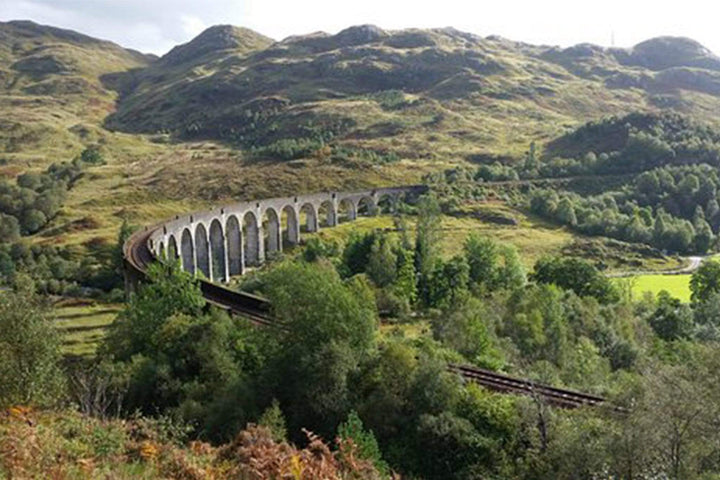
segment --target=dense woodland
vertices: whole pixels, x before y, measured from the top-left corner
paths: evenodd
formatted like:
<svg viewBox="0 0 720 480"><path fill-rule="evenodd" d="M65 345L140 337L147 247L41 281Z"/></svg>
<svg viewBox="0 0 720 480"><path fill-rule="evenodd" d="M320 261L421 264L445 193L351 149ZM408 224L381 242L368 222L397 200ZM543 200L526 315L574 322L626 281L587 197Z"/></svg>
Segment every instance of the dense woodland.
<svg viewBox="0 0 720 480"><path fill-rule="evenodd" d="M533 143L522 162L484 164L474 169L458 168L427 176L426 180L440 195L444 212L456 212L466 200L479 200L498 195L531 212L587 235L608 237L632 243L646 244L663 251L685 254L704 254L717 250L717 235L720 230L719 182L717 172L720 148L720 132L713 128L696 124L684 117L672 114L656 115L633 114L622 118L612 118L586 125L548 144L544 153L540 154Z"/></svg>
<svg viewBox="0 0 720 480"><path fill-rule="evenodd" d="M12 286L18 274L30 276L38 293L74 297L90 297L119 300L123 298L121 273L122 259L121 245L131 232L131 227L125 221L121 226L116 243L107 242L100 238L91 239L83 248L53 245L52 242L32 243L26 240L29 235L36 233L48 238L62 234L69 229L90 227L96 221L87 218L62 226L49 228L49 224L63 207L67 193L87 172L92 167L106 163L98 146L92 146L85 149L73 160L53 164L42 173L25 173L18 176L15 186L6 181L0 181L0 234L0 285Z"/></svg>
<svg viewBox="0 0 720 480"><path fill-rule="evenodd" d="M64 406L75 403L87 414L101 418L144 416L173 425L168 435L214 443L241 442L249 435L269 435L275 442L308 443L304 428L323 439L345 438L353 444L352 458L367 462L366 476L353 477L356 473L338 473L337 478L387 478L393 471L415 479L652 477L707 478L708 472L720 472L720 437L716 428L718 371L715 352L720 324L720 263L708 262L692 277L693 301L688 306L666 295L633 301L623 287L612 284L590 263L574 258L544 258L526 273L514 249L476 235L468 236L462 254L443 261L438 252L440 203L431 195L405 210L415 211L417 226L414 236L405 226L408 217L397 215L395 231L355 235L344 245L311 240L295 258L287 258L246 279L246 286L270 298L279 327L262 328L212 309L208 311L195 280L171 264L153 265L147 282L117 318L93 365L62 365L46 311L30 277L17 274L14 292L3 296L0 306L2 321L0 405ZM448 361L471 364L608 396L608 406L571 411L550 408L540 398L499 395L462 382L444 368ZM22 462L0 453L0 468L12 473ZM267 433L241 432L249 422L261 424ZM413 325L424 330L418 335L406 334ZM117 440L113 447L122 451L125 440Z"/></svg>

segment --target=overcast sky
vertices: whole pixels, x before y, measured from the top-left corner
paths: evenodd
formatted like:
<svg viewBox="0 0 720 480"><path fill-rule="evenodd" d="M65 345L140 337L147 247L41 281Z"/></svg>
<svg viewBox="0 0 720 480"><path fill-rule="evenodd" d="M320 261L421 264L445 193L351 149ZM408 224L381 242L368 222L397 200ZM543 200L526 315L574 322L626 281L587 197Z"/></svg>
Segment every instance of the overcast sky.
<svg viewBox="0 0 720 480"><path fill-rule="evenodd" d="M9 0L0 0L0 20L29 19L40 23L69 28L146 52L162 54L177 44L186 42L210 25L231 24L250 28L278 40L290 35L309 33L318 30L334 33L351 25L370 23L388 29L453 26L459 29L481 35L499 34L511 39L534 43L566 46L586 42L609 46L613 41L616 46L628 47L648 38L661 35L689 36L699 41L715 52L720 52L720 4L715 0L605 0L599 1L569 0L352 0Z"/></svg>

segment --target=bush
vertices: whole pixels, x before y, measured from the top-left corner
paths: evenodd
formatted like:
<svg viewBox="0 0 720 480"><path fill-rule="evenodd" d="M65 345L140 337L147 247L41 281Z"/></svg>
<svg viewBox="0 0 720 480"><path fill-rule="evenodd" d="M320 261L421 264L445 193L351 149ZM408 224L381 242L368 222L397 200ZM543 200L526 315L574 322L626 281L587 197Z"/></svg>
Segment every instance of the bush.
<svg viewBox="0 0 720 480"><path fill-rule="evenodd" d="M604 303L612 303L619 300L619 293L607 277L602 274L591 264L586 260L575 258L565 258L555 257L541 259L535 265L531 280L539 283L554 284L564 289L571 290L580 296L592 296Z"/></svg>
<svg viewBox="0 0 720 480"><path fill-rule="evenodd" d="M56 404L62 402L64 391L64 377L60 369L60 345L58 335L47 308L32 290L32 284L28 277L19 277L17 291L3 293L0 297L0 371L0 407L7 407L13 405L32 405L43 406Z"/></svg>
<svg viewBox="0 0 720 480"><path fill-rule="evenodd" d="M81 161L89 165L104 165L105 161L103 156L98 146L92 146L83 150L80 156Z"/></svg>

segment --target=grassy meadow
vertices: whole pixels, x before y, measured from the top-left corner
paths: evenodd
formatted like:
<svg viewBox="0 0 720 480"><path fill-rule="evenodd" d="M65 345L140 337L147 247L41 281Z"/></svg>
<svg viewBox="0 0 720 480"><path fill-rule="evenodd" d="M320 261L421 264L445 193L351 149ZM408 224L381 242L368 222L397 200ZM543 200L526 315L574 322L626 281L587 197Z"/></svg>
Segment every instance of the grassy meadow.
<svg viewBox="0 0 720 480"><path fill-rule="evenodd" d="M664 290L674 297L684 302L689 302L691 294L690 287L691 274L673 275L649 274L651 275L640 275L626 278L614 279L613 281L619 284L624 283L628 284L634 298L637 299L648 293L655 295Z"/></svg>
<svg viewBox="0 0 720 480"><path fill-rule="evenodd" d="M55 305L56 324L61 334L63 353L68 356L91 356L95 354L98 345L105 334L107 328L112 322L123 306L117 304L97 303L91 300L83 300L74 299L70 300L62 300Z"/></svg>

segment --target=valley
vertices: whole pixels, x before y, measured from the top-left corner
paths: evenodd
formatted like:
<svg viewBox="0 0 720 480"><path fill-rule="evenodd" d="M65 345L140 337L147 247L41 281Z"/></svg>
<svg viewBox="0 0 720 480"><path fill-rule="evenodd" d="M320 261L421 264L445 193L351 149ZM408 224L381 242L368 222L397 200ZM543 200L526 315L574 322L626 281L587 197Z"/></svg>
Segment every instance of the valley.
<svg viewBox="0 0 720 480"><path fill-rule="evenodd" d="M627 478L710 479L720 471L718 347L720 319L720 58L691 38L655 37L627 49L583 44L562 48L464 32L451 28L385 30L369 24L275 40L242 26L216 25L158 57L79 33L28 21L0 22L0 389L0 478L178 478L415 479L419 480Z"/></svg>

